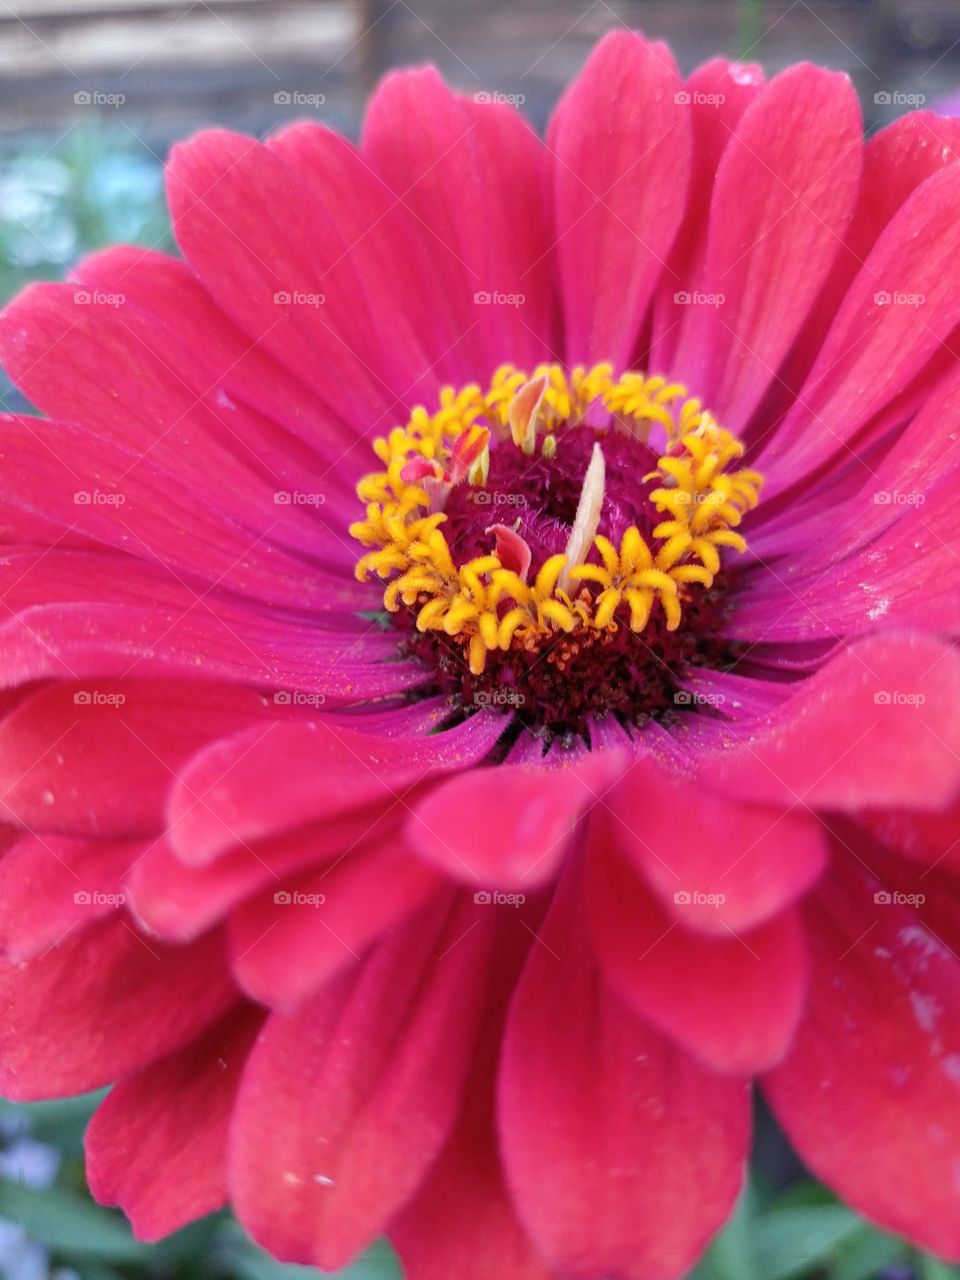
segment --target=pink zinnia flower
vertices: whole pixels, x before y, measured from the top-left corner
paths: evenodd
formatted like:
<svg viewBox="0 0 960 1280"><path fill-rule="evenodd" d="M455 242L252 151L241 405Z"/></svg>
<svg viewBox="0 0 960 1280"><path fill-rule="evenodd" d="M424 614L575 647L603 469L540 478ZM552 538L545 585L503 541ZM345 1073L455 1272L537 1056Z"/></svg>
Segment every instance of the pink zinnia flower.
<svg viewBox="0 0 960 1280"><path fill-rule="evenodd" d="M957 469L960 125L920 112L863 144L857 99L845 77L802 64L765 83L759 69L714 60L682 82L665 48L621 32L604 39L560 104L543 145L510 106L454 96L431 69L388 76L370 104L360 149L313 123L288 127L264 144L214 130L175 150L168 189L183 259L119 248L84 261L70 285L32 285L0 322L7 369L47 418L9 416L2 427L5 477L0 778L8 845L0 865L3 947L0 1090L17 1099L67 1094L117 1081L87 1135L90 1183L150 1240L229 1200L254 1236L279 1257L337 1268L386 1231L412 1279L672 1278L687 1268L728 1213L742 1183L753 1077L807 1164L857 1210L941 1254L960 1258L960 825L960 687Z"/></svg>

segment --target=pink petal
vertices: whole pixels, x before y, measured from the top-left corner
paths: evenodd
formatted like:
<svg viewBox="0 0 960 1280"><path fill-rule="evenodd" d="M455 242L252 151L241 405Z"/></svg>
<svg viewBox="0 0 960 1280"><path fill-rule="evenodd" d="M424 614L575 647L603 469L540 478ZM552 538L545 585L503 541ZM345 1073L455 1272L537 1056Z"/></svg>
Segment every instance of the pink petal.
<svg viewBox="0 0 960 1280"><path fill-rule="evenodd" d="M241 1074L262 1021L260 1013L243 1006L189 1045L121 1080L97 1110L85 1134L86 1172L92 1194L102 1204L121 1206L139 1240L158 1240L193 1220L224 1206L228 1197L226 1171L228 1126Z"/></svg>
<svg viewBox="0 0 960 1280"><path fill-rule="evenodd" d="M238 1100L233 1132L231 1181L233 1200L242 1223L274 1256L336 1270L363 1248L413 1193L446 1139L456 1114L462 1082L474 1040L489 952L488 915L471 921L475 908L462 900L451 912L449 897L379 947L364 964L334 982L292 1014L272 1014L248 1066ZM291 1061L305 1068L291 1074Z"/></svg>
<svg viewBox="0 0 960 1280"><path fill-rule="evenodd" d="M221 130L209 130L173 148L166 171L168 195L176 236L187 260L228 316L279 363L299 373L333 409L361 434L378 421L385 426L408 382L384 380L384 351L369 320L369 308L383 301L355 281L349 289L341 277L354 274L349 244L335 234L313 194L277 153L249 138ZM339 259L344 270L327 278L331 263Z"/></svg>
<svg viewBox="0 0 960 1280"><path fill-rule="evenodd" d="M641 1021L612 994L589 963L578 885L569 880L561 890L530 958L512 1007L503 1052L500 1091L500 1136L507 1177L520 1216L536 1244L560 1273L582 1280L669 1280L687 1270L729 1211L740 1187L749 1133L749 1095L741 1080L712 1074Z"/></svg>
<svg viewBox="0 0 960 1280"><path fill-rule="evenodd" d="M264 702L254 691L222 687L128 680L104 682L92 689L72 684L52 684L26 696L0 724L0 808L8 821L34 829L123 838L149 835L162 827L164 801L179 768L198 748L221 734L230 734L264 716Z"/></svg>
<svg viewBox="0 0 960 1280"><path fill-rule="evenodd" d="M360 733L345 719L320 714L308 723L260 726L220 742L198 755L184 768L172 790L168 816L171 843L185 861L202 866L237 844L254 841L307 824L369 809L371 823L378 808L396 804L433 773L469 767L487 754L504 728L498 715L480 713L457 728L409 742Z"/></svg>
<svg viewBox="0 0 960 1280"><path fill-rule="evenodd" d="M933 175L912 192L885 228L846 295L793 411L786 417L758 464L769 472L768 497L791 484L797 475L813 471L848 441L922 370L960 319L960 295L953 269L954 232L960 209L960 167L953 165ZM922 301L893 303L894 296Z"/></svg>
<svg viewBox="0 0 960 1280"><path fill-rule="evenodd" d="M779 711L769 731L756 734L752 742L716 757L705 767L704 777L717 791L746 802L850 811L873 807L938 810L952 802L960 788L960 724L953 710L960 700L960 655L934 638L903 633L858 641L841 652L800 687L795 697Z"/></svg>
<svg viewBox="0 0 960 1280"><path fill-rule="evenodd" d="M363 154L410 215L430 267L420 286L434 305L450 317L451 344L459 342L458 356L469 380L486 378L504 360L526 368L550 356L555 347L549 261L550 237L543 197L544 150L520 114L505 104L475 101L451 93L433 68L388 74L371 98L363 128Z"/></svg>
<svg viewBox="0 0 960 1280"><path fill-rule="evenodd" d="M669 914L683 926L730 940L730 934L752 929L775 916L808 890L823 869L826 850L817 820L801 810L790 812L726 794L723 786L715 786L708 767L699 782L643 764L635 765L609 801L616 821L611 824L611 838L655 891Z"/></svg>
<svg viewBox="0 0 960 1280"><path fill-rule="evenodd" d="M956 1155L960 1144L960 967L956 954L927 929L907 906L874 898L885 886L850 861L827 880L808 908L808 929L815 963L807 1012L791 1055L767 1078L766 1093L802 1159L854 1209L938 1255L960 1259L960 1189Z"/></svg>
<svg viewBox="0 0 960 1280"><path fill-rule="evenodd" d="M302 828L282 838L269 840L255 847L237 846L205 866L194 866L182 861L163 838L156 840L125 882L132 911L146 929L172 941L189 941L220 920L251 893L271 885L276 892L284 877L340 856L363 840L386 839L399 820L388 813L376 821L367 814L352 815L312 827Z"/></svg>
<svg viewBox="0 0 960 1280"><path fill-rule="evenodd" d="M655 370L672 369L679 332L676 292L697 288L705 252L712 193L721 156L733 137L742 114L764 87L763 70L756 64L733 63L717 57L695 69L685 82L684 89L691 99L689 105L693 143L690 190L698 193L696 198L689 200L684 219L656 293L648 368Z"/></svg>
<svg viewBox="0 0 960 1280"><path fill-rule="evenodd" d="M211 934L188 947L169 947L140 935L121 917L99 924L20 966L0 960L0 1093L17 1100L70 1095L98 1088L188 1043L231 1005L237 996L227 971L223 935Z"/></svg>
<svg viewBox="0 0 960 1280"><path fill-rule="evenodd" d="M0 860L0 946L9 959L20 960L37 955L62 941L65 937L123 909L125 877L150 846L143 842L120 842L78 839L49 833L24 835Z"/></svg>
<svg viewBox="0 0 960 1280"><path fill-rule="evenodd" d="M233 969L238 982L253 998L269 1005L291 1007L307 997L339 970L360 959L370 943L418 909L442 884L441 878L422 864L396 835L387 842L354 852L348 847L331 866L282 881L274 879L232 913L231 926Z"/></svg>
<svg viewBox="0 0 960 1280"><path fill-rule="evenodd" d="M649 43L636 33L616 30L599 41L584 69L563 96L548 130L548 149L552 151L556 249L562 289L568 364L609 360L617 367L629 367L643 316L680 224L687 197L691 150L690 109L676 99L682 87L669 51L660 43Z"/></svg>
<svg viewBox="0 0 960 1280"><path fill-rule="evenodd" d="M545 769L523 764L503 764L494 771L474 770L446 780L417 802L406 825L407 838L419 854L450 877L489 889L534 889L550 879L563 858L581 813L599 800L613 778L615 766L611 758L592 757L581 767Z"/></svg>
<svg viewBox="0 0 960 1280"><path fill-rule="evenodd" d="M862 124L856 94L845 76L800 63L777 76L746 109L720 161L713 192L707 250L698 290L723 300L716 305L692 303L683 309L684 330L673 367L722 421L733 427L744 426L777 371L832 265L854 207L860 181Z"/></svg>
<svg viewBox="0 0 960 1280"><path fill-rule="evenodd" d="M591 851L587 903L598 960L607 980L634 1012L718 1071L746 1074L771 1066L784 1055L796 1027L805 993L806 961L802 935L792 912L786 911L745 935L730 933L725 937L707 937L691 932L662 909L629 865L603 847L602 835Z"/></svg>

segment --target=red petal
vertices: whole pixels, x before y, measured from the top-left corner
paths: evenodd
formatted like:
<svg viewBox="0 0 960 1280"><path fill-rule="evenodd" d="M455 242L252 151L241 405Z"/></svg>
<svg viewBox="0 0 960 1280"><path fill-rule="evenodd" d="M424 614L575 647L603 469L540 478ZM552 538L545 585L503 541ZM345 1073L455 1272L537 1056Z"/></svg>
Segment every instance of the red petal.
<svg viewBox="0 0 960 1280"><path fill-rule="evenodd" d="M48 832L43 835L25 835L0 860L0 947L13 960L31 957L61 942L73 930L81 929L121 909L125 899L124 886L127 875L149 848L149 843L75 839Z"/></svg>
<svg viewBox="0 0 960 1280"><path fill-rule="evenodd" d="M123 918L99 924L22 966L0 961L0 1093L15 1099L61 1096L97 1088L190 1041L233 1002L237 993L228 975L223 936L214 933L189 946L170 948L138 934Z"/></svg>
<svg viewBox="0 0 960 1280"><path fill-rule="evenodd" d="M803 1160L853 1208L941 1256L960 1257L960 960L906 905L874 899L886 886L851 861L837 859L836 870L808 904L807 919L814 964L807 1016L800 1025L794 1051L767 1079L765 1091Z"/></svg>
<svg viewBox="0 0 960 1280"><path fill-rule="evenodd" d="M271 1005L291 1006L303 1000L343 967L360 958L372 941L417 909L442 883L440 877L423 865L396 834L384 843L355 852L349 849L329 867L291 879L272 880L234 912L231 921L233 969L239 983L255 999Z"/></svg>
<svg viewBox="0 0 960 1280"><path fill-rule="evenodd" d="M610 805L618 821L611 829L611 837L657 893L668 912L684 926L730 939L730 931L750 929L775 916L808 889L823 869L826 851L823 836L814 817L800 809L791 812L724 797L723 788L692 781L643 763L634 767L613 794Z"/></svg>
<svg viewBox="0 0 960 1280"><path fill-rule="evenodd" d="M628 864L602 847L602 834L591 849L587 902L596 952L607 980L637 1013L716 1070L747 1074L771 1066L782 1057L791 1040L802 1007L807 969L803 939L793 912L783 912L766 925L742 935L728 934L725 938L705 937L691 932L663 911Z"/></svg>
<svg viewBox="0 0 960 1280"><path fill-rule="evenodd" d="M505 359L528 368L556 349L550 262L550 236L543 195L544 149L524 119L506 104L474 101L453 94L433 68L388 74L370 100L363 130L363 154L410 214L430 268L415 288L428 291L432 305L449 316L450 346L457 344L465 379L484 379Z"/></svg>
<svg viewBox="0 0 960 1280"><path fill-rule="evenodd" d="M545 769L520 764L499 766L495 771L469 771L441 783L416 804L406 826L407 839L424 858L453 878L486 888L533 889L550 879L562 859L581 812L600 798L615 767L609 758L591 757L586 765L571 768Z"/></svg>
<svg viewBox="0 0 960 1280"><path fill-rule="evenodd" d="M281 1260L309 1263L331 1270L343 1265L376 1236L414 1191L446 1139L455 1116L481 1009L490 940L490 915L475 916L472 905L462 900L451 912L449 897L383 944L361 965L290 1014L272 1014L249 1063L238 1100L233 1138L231 1183L238 1216L255 1238Z"/></svg>
<svg viewBox="0 0 960 1280"><path fill-rule="evenodd" d="M129 680L82 688L75 684L52 684L25 698L0 724L0 790L5 794L0 807L12 822L36 829L124 837L152 834L162 827L163 802L181 764L200 746L222 733L230 733L264 715L264 700L252 691L206 685Z"/></svg>
<svg viewBox="0 0 960 1280"><path fill-rule="evenodd" d="M680 224L687 196L691 149L691 128L688 108L676 99L683 88L669 51L660 43L649 43L636 33L617 31L606 35L594 49L583 71L562 97L548 131L548 145L554 154L553 181L556 244L565 314L567 363L609 361L616 367L629 367L643 316Z"/></svg>
<svg viewBox="0 0 960 1280"><path fill-rule="evenodd" d="M306 724L278 724L234 736L197 755L181 773L170 800L169 815L171 842L184 860L201 866L242 841L251 842L309 823L396 803L432 773L467 767L485 756L503 730L501 718L493 714L473 717L460 727L410 741L359 732L342 719L322 714Z"/></svg>
<svg viewBox="0 0 960 1280"><path fill-rule="evenodd" d="M960 207L960 167L954 164L929 178L913 191L884 229L845 297L795 405L758 462L768 473L767 497L793 483L797 476L813 471L836 452L922 370L960 319L960 296L953 248ZM895 294L908 301L893 302Z"/></svg>
<svg viewBox="0 0 960 1280"><path fill-rule="evenodd" d="M960 788L960 723L954 711L960 703L960 655L938 640L926 636L897 634L866 639L847 647L801 686L795 697L778 711L774 726L742 748L724 753L704 769L704 777L716 790L754 802L852 811L874 807L938 810L952 802Z"/></svg>
<svg viewBox="0 0 960 1280"><path fill-rule="evenodd" d="M749 1133L749 1095L742 1081L712 1074L637 1018L608 990L593 967L584 930L578 884L570 880L562 887L530 957L511 1010L503 1053L500 1095L500 1135L507 1176L520 1215L537 1245L561 1272L581 1280L672 1280L690 1265L729 1212L740 1186Z"/></svg>
<svg viewBox="0 0 960 1280"><path fill-rule="evenodd" d="M779 74L746 109L721 159L714 187L706 258L696 288L723 301L717 305L688 305L678 317L686 323L674 367L725 424L745 426L798 332L836 256L857 198L862 160L862 125L857 97L847 77L802 63Z"/></svg>
<svg viewBox="0 0 960 1280"><path fill-rule="evenodd" d="M138 1239L153 1241L224 1205L228 1197L226 1172L228 1126L241 1074L262 1020L261 1014L245 1006L181 1050L120 1081L95 1113L85 1135L86 1170L91 1192L100 1203L122 1207Z"/></svg>

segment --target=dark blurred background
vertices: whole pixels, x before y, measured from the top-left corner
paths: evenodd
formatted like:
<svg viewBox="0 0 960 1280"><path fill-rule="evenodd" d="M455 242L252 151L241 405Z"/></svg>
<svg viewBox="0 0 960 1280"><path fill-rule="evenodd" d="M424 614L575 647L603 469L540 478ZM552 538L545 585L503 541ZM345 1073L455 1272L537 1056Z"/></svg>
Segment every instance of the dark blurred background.
<svg viewBox="0 0 960 1280"><path fill-rule="evenodd" d="M862 93L870 124L894 114L896 92L936 97L960 83L960 4L953 0L583 0L225 0L0 0L0 130L66 132L99 113L139 132L156 150L200 125L215 122L259 133L290 115L315 114L353 132L365 97L384 69L431 60L455 83L468 90L488 88L525 96L525 109L540 124L557 94L600 34L623 23L670 41L685 70L716 53L763 60L772 70L803 56L849 72ZM891 94L891 104L873 102L876 94Z"/></svg>

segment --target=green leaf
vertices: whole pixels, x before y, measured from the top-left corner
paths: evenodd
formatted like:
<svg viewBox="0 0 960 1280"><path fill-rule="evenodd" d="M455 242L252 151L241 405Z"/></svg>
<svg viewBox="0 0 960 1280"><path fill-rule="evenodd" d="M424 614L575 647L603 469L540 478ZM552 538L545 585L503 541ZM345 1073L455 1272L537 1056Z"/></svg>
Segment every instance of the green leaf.
<svg viewBox="0 0 960 1280"><path fill-rule="evenodd" d="M238 1280L315 1280L328 1273L320 1273L316 1269L277 1261L261 1250L246 1237L235 1223L228 1223L222 1235L221 1245L225 1245L226 1273ZM358 1260L341 1271L331 1274L330 1280L402 1280L397 1258L386 1241L382 1241L373 1246Z"/></svg>
<svg viewBox="0 0 960 1280"><path fill-rule="evenodd" d="M38 1190L0 1179L0 1216L21 1225L30 1238L66 1257L89 1255L107 1261L147 1260L151 1255L151 1247L136 1241L126 1223L116 1214L100 1208L85 1198L59 1187Z"/></svg>
<svg viewBox="0 0 960 1280"><path fill-rule="evenodd" d="M891 1265L907 1260L908 1252L906 1244L900 1239L881 1232L863 1223L861 1231L840 1247L837 1260L830 1270L829 1280L873 1280Z"/></svg>
<svg viewBox="0 0 960 1280"><path fill-rule="evenodd" d="M802 1275L814 1265L826 1263L842 1244L850 1240L862 1227L862 1221L841 1205L817 1205L773 1210L758 1220L753 1230L753 1245L757 1267L757 1280L783 1280Z"/></svg>
<svg viewBox="0 0 960 1280"><path fill-rule="evenodd" d="M690 1275L687 1280L757 1280L751 1240L752 1225L756 1212L756 1192L754 1187L748 1184L741 1196L733 1213L724 1227L714 1238L700 1263Z"/></svg>
<svg viewBox="0 0 960 1280"><path fill-rule="evenodd" d="M949 1265L931 1256L927 1255L918 1258L918 1280L955 1280L960 1274L960 1269Z"/></svg>
<svg viewBox="0 0 960 1280"><path fill-rule="evenodd" d="M39 1141L54 1146L66 1155L79 1155L82 1151L83 1134L93 1112L105 1095L106 1090L65 1099L31 1103L13 1103L0 1100L0 1117L10 1116L23 1118L30 1133Z"/></svg>

